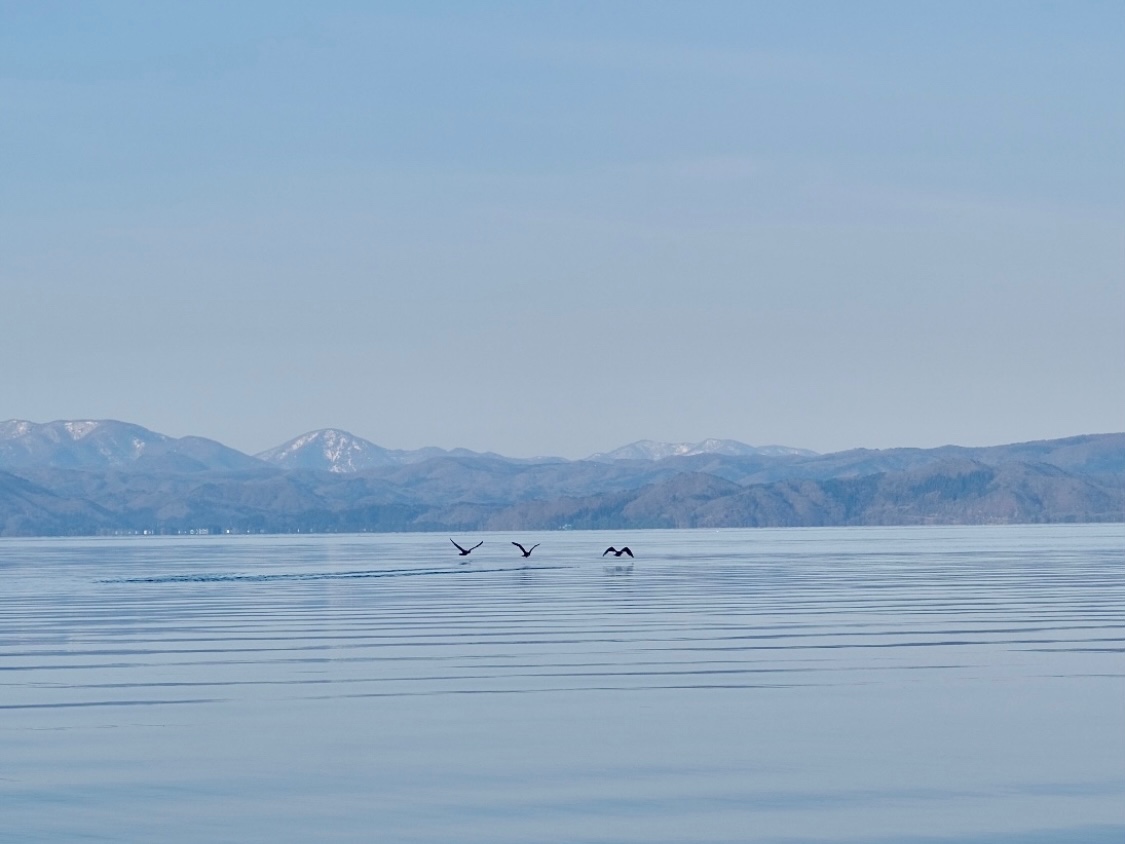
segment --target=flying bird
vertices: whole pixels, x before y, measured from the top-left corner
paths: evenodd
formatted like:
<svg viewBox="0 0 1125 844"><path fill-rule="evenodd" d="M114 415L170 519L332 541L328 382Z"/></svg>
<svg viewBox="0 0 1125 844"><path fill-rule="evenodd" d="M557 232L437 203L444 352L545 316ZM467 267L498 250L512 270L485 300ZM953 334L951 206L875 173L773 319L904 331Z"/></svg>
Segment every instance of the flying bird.
<svg viewBox="0 0 1125 844"><path fill-rule="evenodd" d="M631 558L635 557L629 547L624 546L619 550L611 546L603 552L603 557L612 552L616 558L626 554Z"/></svg>
<svg viewBox="0 0 1125 844"><path fill-rule="evenodd" d="M539 543L534 545L530 548L526 548L520 543L512 541L514 542L510 543L519 548L524 558L528 558L536 547L538 547Z"/></svg>
<svg viewBox="0 0 1125 844"><path fill-rule="evenodd" d="M475 545L467 549L461 546L450 538L450 540L455 546L459 552L459 556L465 556L470 555L471 551L483 544L483 540Z"/></svg>

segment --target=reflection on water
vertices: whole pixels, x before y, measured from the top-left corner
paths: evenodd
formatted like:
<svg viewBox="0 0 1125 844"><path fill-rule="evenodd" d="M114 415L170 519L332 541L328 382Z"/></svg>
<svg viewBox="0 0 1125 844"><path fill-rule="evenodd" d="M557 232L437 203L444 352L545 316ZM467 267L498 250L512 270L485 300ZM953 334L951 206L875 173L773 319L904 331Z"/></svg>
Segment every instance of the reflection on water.
<svg viewBox="0 0 1125 844"><path fill-rule="evenodd" d="M484 544L464 566L443 535L0 540L0 841L763 842L1105 843L1125 841L1125 527L1106 526L561 533L530 537L483 533ZM637 557L625 565L600 558L608 542L627 542ZM532 563L510 547L512 539L542 542Z"/></svg>

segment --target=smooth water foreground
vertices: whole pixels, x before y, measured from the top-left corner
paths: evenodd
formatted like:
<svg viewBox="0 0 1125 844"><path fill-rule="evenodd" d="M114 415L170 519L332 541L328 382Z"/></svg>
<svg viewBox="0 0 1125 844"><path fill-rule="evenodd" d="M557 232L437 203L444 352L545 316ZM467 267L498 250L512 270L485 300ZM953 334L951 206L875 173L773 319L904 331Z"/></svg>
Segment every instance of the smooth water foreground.
<svg viewBox="0 0 1125 844"><path fill-rule="evenodd" d="M0 540L0 842L152 842L944 842L997 844L1125 841L1125 526L488 534L463 566L445 535ZM632 547L636 563L599 556L608 543ZM525 566L511 540L542 542Z"/></svg>

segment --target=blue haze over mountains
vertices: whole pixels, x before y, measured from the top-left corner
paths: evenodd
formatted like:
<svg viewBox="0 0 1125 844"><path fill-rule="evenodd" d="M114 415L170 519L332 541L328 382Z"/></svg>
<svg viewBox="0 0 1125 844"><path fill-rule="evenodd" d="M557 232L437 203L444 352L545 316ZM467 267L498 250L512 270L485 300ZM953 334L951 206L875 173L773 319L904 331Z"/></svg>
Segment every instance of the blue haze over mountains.
<svg viewBox="0 0 1125 844"><path fill-rule="evenodd" d="M643 528L1125 521L1125 433L1091 434L1061 439L978 448L851 450L827 455L788 446L751 446L736 441L712 439L694 443L637 442L581 460L546 457L517 459L460 449L391 450L335 428L313 431L253 456L201 437L171 438L137 425L110 420L63 420L44 424L13 420L0 423L0 535L81 535L109 533L545 530L573 528Z"/></svg>

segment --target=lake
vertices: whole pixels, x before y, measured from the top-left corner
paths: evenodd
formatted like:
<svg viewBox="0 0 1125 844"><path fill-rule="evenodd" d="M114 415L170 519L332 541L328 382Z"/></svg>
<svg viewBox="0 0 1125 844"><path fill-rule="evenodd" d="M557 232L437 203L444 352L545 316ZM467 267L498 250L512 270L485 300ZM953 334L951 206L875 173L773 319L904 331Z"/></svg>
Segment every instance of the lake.
<svg viewBox="0 0 1125 844"><path fill-rule="evenodd" d="M1121 844L1125 839L1125 525L474 534L452 537L462 544L485 543L462 560L445 534L0 539L0 841L5 842L667 842L918 842L922 844ZM600 556L607 545L631 547L636 560ZM510 543L542 543L526 561Z"/></svg>

